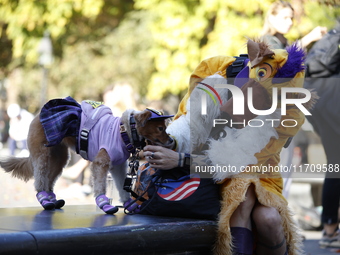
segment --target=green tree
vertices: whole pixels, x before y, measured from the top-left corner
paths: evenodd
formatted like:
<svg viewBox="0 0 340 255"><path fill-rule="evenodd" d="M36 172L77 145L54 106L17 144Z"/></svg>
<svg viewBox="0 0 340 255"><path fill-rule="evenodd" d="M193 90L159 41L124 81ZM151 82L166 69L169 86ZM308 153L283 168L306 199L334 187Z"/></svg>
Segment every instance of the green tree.
<svg viewBox="0 0 340 255"><path fill-rule="evenodd" d="M27 0L23 1L11 0L0 0L0 21L8 26L7 33L8 37L13 40L13 56L21 60L26 63L36 63L37 59L37 54L35 50L40 39L45 31L48 30L52 36L56 56L61 58L63 50L63 46L70 44L74 44L81 41L89 41L104 37L106 34L119 25L125 14L133 9L133 0L76 0L72 1L64 0Z"/></svg>
<svg viewBox="0 0 340 255"><path fill-rule="evenodd" d="M138 93L150 99L161 99L170 94L182 96L186 91L190 74L202 59L217 55L237 55L246 51L245 44L247 38L259 37L265 13L273 0L157 0L47 0L43 1L33 0L20 1L14 0L0 0L0 24L2 28L1 38L6 38L8 49L14 49L7 56L10 62L4 61L2 67L9 71L20 68L23 78L20 84L20 97L37 110L39 98L41 74L37 64L37 46L45 30L50 32L54 48L55 61L50 70L49 97L72 95L78 100L86 98L99 99L99 95L107 85L118 80L129 81ZM332 27L334 18L340 15L337 0L317 1L292 0L298 14L297 24L288 36L291 41L295 40L308 32L317 25Z"/></svg>
<svg viewBox="0 0 340 255"><path fill-rule="evenodd" d="M147 10L153 20L151 28L155 44L150 50L155 63L156 72L152 74L149 86L148 98L158 99L169 93L179 94L187 89L188 79L190 74L200 61L206 58L218 55L238 55L246 52L245 44L247 38L259 37L267 9L274 0L246 0L242 1L232 0L227 1L223 0L189 0L185 1L159 0L136 0L135 8L142 10ZM335 17L339 15L339 8L322 1L295 1L295 4L305 8L305 12L297 25L288 36L292 41L297 39L308 32L317 25L332 27Z"/></svg>
<svg viewBox="0 0 340 255"><path fill-rule="evenodd" d="M133 0L76 0L72 1L65 0L61 1L57 0L27 0L23 1L11 0L0 0L0 26L2 23L1 38L6 38L11 44L5 49L3 39L0 42L1 49L0 56L4 58L3 52L13 57L10 62L1 60L1 67L4 73L8 74L15 69L22 69L21 73L25 77L20 84L21 90L19 95L19 99L24 100L30 99L31 108L34 109L39 106L40 82L36 77L41 77L37 64L38 60L38 55L37 48L44 32L49 31L52 39L55 59L56 61L51 70L50 95L58 96L65 93L59 91L63 86L59 84L65 80L76 81L72 83L72 87L77 87L81 84L81 79L77 80L74 76L81 73L73 72L59 73L61 76L57 78L59 70L68 64L63 59L68 59L72 56L78 59L82 59L82 55L74 55L71 48L78 49L79 54L85 54L78 48L89 46L84 57L92 57L88 63L86 59L73 61L73 64L91 65L93 59L101 56L102 52L96 52L97 42L103 40L118 27L126 14L133 9ZM72 71L77 70L80 66L68 66ZM100 74L92 71L92 76L100 76ZM74 89L75 92L82 91L82 88ZM88 66L89 70L99 70ZM89 83L82 83L85 87ZM60 64L60 68L55 67ZM65 86L70 86L70 84L65 84Z"/></svg>

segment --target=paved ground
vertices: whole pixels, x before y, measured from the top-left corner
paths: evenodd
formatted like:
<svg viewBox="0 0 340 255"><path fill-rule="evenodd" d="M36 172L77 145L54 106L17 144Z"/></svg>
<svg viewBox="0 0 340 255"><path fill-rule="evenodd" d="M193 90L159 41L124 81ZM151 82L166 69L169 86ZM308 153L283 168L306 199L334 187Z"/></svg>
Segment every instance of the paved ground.
<svg viewBox="0 0 340 255"><path fill-rule="evenodd" d="M33 187L33 180L31 180L26 183L21 180L11 178L9 174L0 171L0 208L27 207L39 206L35 196L36 193ZM85 195L82 187L78 184L61 177L58 181L55 188L55 192L59 198L62 198L66 200L67 205L88 204L94 205L94 199L92 195ZM296 218L307 217L308 215L301 212L301 207L308 208L313 208L313 203L310 191L310 185L307 183L292 183L288 200L292 208L296 215ZM304 242L306 254L314 255L318 255L340 253L340 250L324 249L319 248L318 244L318 240L321 236L321 231L302 231L306 239ZM2 156L7 154L7 150L1 149L0 154ZM113 189L113 200L117 202L117 196ZM318 219L316 216L313 224L317 224ZM88 178L88 174L86 174L86 178Z"/></svg>
<svg viewBox="0 0 340 255"><path fill-rule="evenodd" d="M320 223L319 213L320 215L321 208L314 209L313 204L311 193L311 188L310 184L306 183L292 183L290 191L288 198L289 203L295 215L296 220L301 222L301 219L306 219L304 220L314 226L318 226ZM302 230L302 234L305 236L304 247L305 253L308 255L320 255L340 253L340 249L326 248L320 248L318 244L320 237L321 239L322 232L319 230ZM305 207L307 209L301 209Z"/></svg>

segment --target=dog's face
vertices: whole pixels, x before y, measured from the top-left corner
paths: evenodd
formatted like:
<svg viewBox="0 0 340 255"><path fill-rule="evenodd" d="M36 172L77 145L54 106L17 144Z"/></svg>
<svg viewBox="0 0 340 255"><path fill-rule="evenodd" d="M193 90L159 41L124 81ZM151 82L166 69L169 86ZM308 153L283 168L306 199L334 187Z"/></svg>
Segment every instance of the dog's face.
<svg viewBox="0 0 340 255"><path fill-rule="evenodd" d="M147 140L149 144L162 146L165 147L169 147L169 145L173 144L173 140L166 132L166 128L168 121L167 119L163 118L158 119L154 119L148 120L152 116L151 115L150 111L146 110L142 111L142 112L135 114L136 126L138 133L142 136Z"/></svg>

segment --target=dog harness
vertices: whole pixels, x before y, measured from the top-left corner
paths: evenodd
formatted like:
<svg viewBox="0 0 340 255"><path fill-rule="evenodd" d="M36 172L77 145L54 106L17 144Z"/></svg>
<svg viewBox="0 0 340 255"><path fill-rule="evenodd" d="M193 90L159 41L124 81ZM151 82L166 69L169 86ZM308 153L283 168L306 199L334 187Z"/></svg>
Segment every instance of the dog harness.
<svg viewBox="0 0 340 255"><path fill-rule="evenodd" d="M80 154L83 158L92 161L101 148L105 149L109 155L113 164L122 164L129 156L130 152L128 152L122 139L120 133L120 118L113 116L110 108L100 103L92 101L84 101L80 104L71 97L67 97L63 99L55 99L51 100L44 105L40 114L40 121L43 127L47 141L46 147L54 146L60 144L63 139L68 136L76 137L77 141L76 152Z"/></svg>
<svg viewBox="0 0 340 255"><path fill-rule="evenodd" d="M93 161L100 149L105 149L110 157L112 164L121 164L128 158L130 154L125 147L125 145L121 138L120 131L120 117L113 116L110 108L97 102L89 101L83 101L81 104L82 111L79 132L79 154L85 159Z"/></svg>
<svg viewBox="0 0 340 255"><path fill-rule="evenodd" d="M81 105L71 97L67 97L63 99L55 99L51 100L43 106L40 115L40 121L43 127L47 141L46 147L54 146L60 144L63 139L68 136L76 137L77 141L75 151L85 159L93 161L100 149L105 149L110 157L112 164L121 164L129 157L130 153L134 153L136 148L141 148L145 145L140 139L137 133L136 122L133 115L130 116L129 122L132 138L131 142L125 128L121 121L120 117L113 116L111 109L102 103L88 100L82 102ZM148 109L151 113L149 120L154 119L163 119L173 117L173 115L163 115L162 113L152 109Z"/></svg>

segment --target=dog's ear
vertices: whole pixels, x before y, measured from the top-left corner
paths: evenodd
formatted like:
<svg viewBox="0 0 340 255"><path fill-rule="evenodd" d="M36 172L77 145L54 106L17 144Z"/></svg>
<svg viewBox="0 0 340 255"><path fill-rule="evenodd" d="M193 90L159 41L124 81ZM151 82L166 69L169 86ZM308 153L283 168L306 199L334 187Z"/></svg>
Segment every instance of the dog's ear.
<svg viewBox="0 0 340 255"><path fill-rule="evenodd" d="M143 110L145 111L135 114L135 117L134 115L137 125L141 127L144 127L147 121L151 116L151 112L147 110Z"/></svg>

